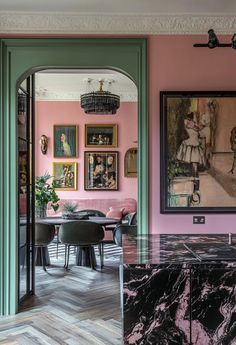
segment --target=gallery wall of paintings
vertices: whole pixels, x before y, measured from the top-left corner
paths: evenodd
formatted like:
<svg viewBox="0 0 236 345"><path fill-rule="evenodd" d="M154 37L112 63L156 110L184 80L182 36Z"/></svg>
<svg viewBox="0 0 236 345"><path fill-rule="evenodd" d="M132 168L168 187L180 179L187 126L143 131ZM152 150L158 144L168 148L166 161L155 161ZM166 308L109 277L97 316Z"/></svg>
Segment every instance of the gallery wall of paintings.
<svg viewBox="0 0 236 345"><path fill-rule="evenodd" d="M36 104L36 142L44 133L48 138L48 148L46 156L41 154L39 145L36 145L36 175L42 175L47 169L54 177L57 191L62 198L65 192L67 197L75 198L80 197L85 198L92 194L97 198L103 193L110 192L108 197L137 197L137 104L133 102L126 102L119 110L116 115L86 115L80 107L78 102L55 102L46 101L42 102L38 101ZM95 193L100 190L102 193Z"/></svg>

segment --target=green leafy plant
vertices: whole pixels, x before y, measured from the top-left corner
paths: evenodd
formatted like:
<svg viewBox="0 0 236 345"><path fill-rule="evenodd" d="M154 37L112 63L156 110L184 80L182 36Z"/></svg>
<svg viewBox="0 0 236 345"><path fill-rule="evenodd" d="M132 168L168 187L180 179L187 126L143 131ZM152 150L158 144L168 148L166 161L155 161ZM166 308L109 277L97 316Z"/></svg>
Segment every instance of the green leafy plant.
<svg viewBox="0 0 236 345"><path fill-rule="evenodd" d="M41 176L37 176L35 179L35 196L36 214L40 215L41 210L46 210L46 209L48 202L51 202L51 206L55 212L59 209L59 205L58 201L60 200L56 192L55 191L55 187L54 182L50 183L49 184L49 180L53 177L47 172L45 174Z"/></svg>
<svg viewBox="0 0 236 345"><path fill-rule="evenodd" d="M68 214L68 213L72 213L76 212L78 205L79 204L71 202L67 201L69 202L65 202L62 208L62 212Z"/></svg>

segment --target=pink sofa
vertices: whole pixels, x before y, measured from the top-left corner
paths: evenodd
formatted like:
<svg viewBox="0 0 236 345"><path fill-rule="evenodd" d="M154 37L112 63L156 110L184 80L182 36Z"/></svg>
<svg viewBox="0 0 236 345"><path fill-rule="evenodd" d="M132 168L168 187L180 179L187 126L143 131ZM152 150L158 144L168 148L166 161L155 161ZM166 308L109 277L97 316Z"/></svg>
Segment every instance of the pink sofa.
<svg viewBox="0 0 236 345"><path fill-rule="evenodd" d="M50 204L48 205L47 216L61 216L63 204L66 202L70 202L74 203L78 205L77 210L92 209L98 210L104 213L105 214L108 212L110 207L117 208L124 208L123 215L124 216L129 213L138 211L137 210L137 203L135 199L131 198L124 198L120 199L61 199L59 202L60 206L56 213L51 207L50 209Z"/></svg>

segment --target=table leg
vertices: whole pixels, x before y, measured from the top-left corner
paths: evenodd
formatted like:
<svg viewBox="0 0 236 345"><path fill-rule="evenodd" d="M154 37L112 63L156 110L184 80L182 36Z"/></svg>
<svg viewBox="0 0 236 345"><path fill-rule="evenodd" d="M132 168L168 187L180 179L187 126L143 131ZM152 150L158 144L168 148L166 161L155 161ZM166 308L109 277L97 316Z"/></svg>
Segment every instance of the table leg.
<svg viewBox="0 0 236 345"><path fill-rule="evenodd" d="M95 253L94 251L94 247L92 246L79 246L76 253L76 265L92 267L94 270L96 266L97 266Z"/></svg>

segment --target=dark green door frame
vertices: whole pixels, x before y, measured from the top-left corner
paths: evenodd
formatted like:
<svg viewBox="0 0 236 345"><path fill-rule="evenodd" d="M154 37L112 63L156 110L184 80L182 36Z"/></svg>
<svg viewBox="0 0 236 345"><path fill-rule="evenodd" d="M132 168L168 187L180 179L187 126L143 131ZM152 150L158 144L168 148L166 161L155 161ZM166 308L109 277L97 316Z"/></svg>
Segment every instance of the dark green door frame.
<svg viewBox="0 0 236 345"><path fill-rule="evenodd" d="M29 75L40 70L50 68L90 68L113 69L125 74L133 80L137 87L138 93L138 169L139 173L138 184L138 215L139 233L144 234L148 232L148 137L147 104L147 72L146 39L99 38L81 39L6 39L0 40L0 169L0 315L16 314L18 307L18 235L17 222L18 212L17 193L18 189L17 182L17 142L16 101L16 91L20 83Z"/></svg>

